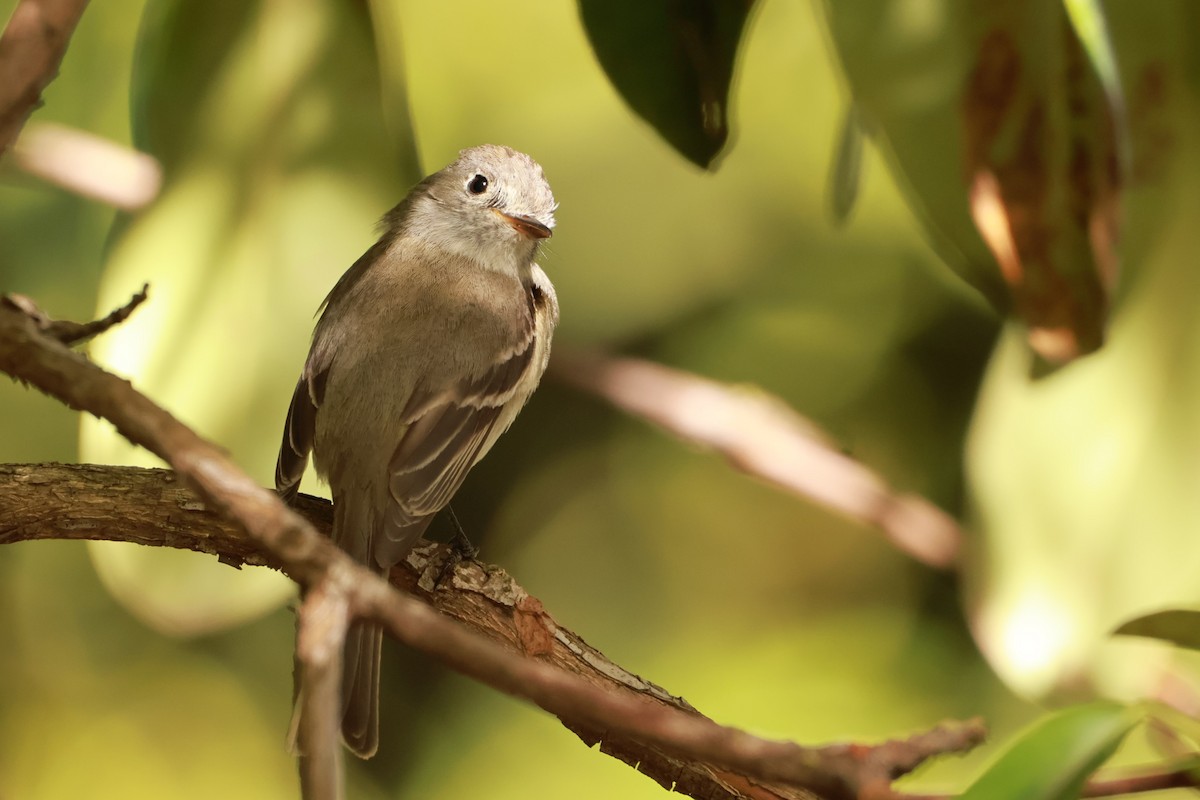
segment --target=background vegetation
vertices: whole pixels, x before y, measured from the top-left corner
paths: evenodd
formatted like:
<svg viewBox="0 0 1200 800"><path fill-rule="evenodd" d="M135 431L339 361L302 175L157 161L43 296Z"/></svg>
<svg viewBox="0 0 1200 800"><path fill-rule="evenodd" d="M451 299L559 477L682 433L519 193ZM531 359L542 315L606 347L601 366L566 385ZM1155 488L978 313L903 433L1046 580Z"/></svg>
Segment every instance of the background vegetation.
<svg viewBox="0 0 1200 800"><path fill-rule="evenodd" d="M270 482L287 398L307 348L313 310L327 290L372 239L372 223L421 175L450 161L461 147L497 141L531 153L544 167L562 207L543 263L559 290L562 346L624 350L723 381L762 387L818 424L901 490L920 493L966 521L970 556L954 577L914 564L876 533L737 473L717 456L698 453L593 398L548 381L504 441L479 465L454 503L485 559L503 565L565 623L613 658L722 720L776 737L817 741L880 739L947 718L984 715L1001 743L1048 707L1104 695L1129 702L1193 681L1187 658L1159 643L1110 638L1127 618L1200 601L1197 58L1186 48L1199 11L1186 1L1103 5L1122 90L1122 146L1127 148L1122 269L1107 345L1037 381L1024 333L951 270L946 240L976 236L965 260L978 287L998 274L976 235L955 227L938 194L967 207L962 153L948 149L940 126L960 125L954 109L930 109L931 98L955 97L979 34L969 4L937 1L818 3L760 0L740 39L729 109L732 136L714 171L702 170L709 150L687 132L671 132L670 102L620 74L655 42L606 51L600 14L635 14L638 4L111 0L88 8L36 120L78 127L130 143L158 158L165 172L162 196L143 212L117 217L102 206L25 178L9 165L0 180L0 291L21 291L61 318L85 318L151 283L151 301L91 352ZM52 541L0 548L0 798L297 797L297 777L282 744L291 705L292 586L266 570L235 571L195 554ZM661 798L664 790L607 757L589 752L550 718L392 648L386 651L381 755L352 766L351 796ZM0 459L140 463L146 459L104 428L14 384L0 384ZM851 211L848 188L856 182L834 168L843 122L853 97L871 138ZM995 749L917 775L914 786L964 787ZM1145 762L1154 753L1140 732L1120 758ZM1008 24L1049 25L1052 3ZM630 110L668 109L656 122L667 138Z"/></svg>

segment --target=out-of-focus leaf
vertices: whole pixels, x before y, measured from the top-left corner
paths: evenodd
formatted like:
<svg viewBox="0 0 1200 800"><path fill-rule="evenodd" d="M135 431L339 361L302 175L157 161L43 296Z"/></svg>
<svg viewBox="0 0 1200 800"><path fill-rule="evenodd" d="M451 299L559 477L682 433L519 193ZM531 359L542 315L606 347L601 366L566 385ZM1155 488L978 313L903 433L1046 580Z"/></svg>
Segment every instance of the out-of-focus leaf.
<svg viewBox="0 0 1200 800"><path fill-rule="evenodd" d="M1200 192L1190 178L1200 166L1189 95L1190 33L1195 28L1197 5L1191 0L1168 0L1152 4L1105 4L1129 104L1133 160L1122 237L1122 309L1102 351L1046 381L1029 381L1030 362L1021 330L1009 330L993 358L978 399L967 455L967 470L982 554L965 572L974 634L995 671L1016 691L1033 699L1074 692L1081 683L1100 686L1107 696L1142 696L1156 692L1166 652L1110 638L1114 626L1151 608L1200 607L1200 553L1193 547L1200 509L1193 478L1200 468L1200 371L1200 333L1193 300L1200 292L1200 274L1192 266L1199 244Z"/></svg>
<svg viewBox="0 0 1200 800"><path fill-rule="evenodd" d="M638 115L648 122L680 153L701 167L712 168L729 135L728 100L739 43L754 0L667 0L658 3L639 0L579 0L580 13L593 50L612 83Z"/></svg>
<svg viewBox="0 0 1200 800"><path fill-rule="evenodd" d="M381 80L372 21L365 5L351 0L298 0L281 5L260 0L195 4L181 0L151 0L146 9L132 82L135 145L162 160L166 182L159 200L141 215L120 219L113 231L99 302L102 309L148 280L153 298L136 317L100 339L92 349L99 361L134 379L139 387L201 433L226 446L245 467L268 484L290 390L302 364L316 306L341 273L369 245L373 223L418 178L408 122L394 111L388 118L403 129L389 131L381 107ZM158 628L179 633L202 632L243 620L275 606L292 590L288 581L266 570L234 570L193 554L97 543L91 549L103 582L131 611ZM148 456L134 450L107 426L86 419L80 443L84 459L110 463L147 463Z"/></svg>
<svg viewBox="0 0 1200 800"><path fill-rule="evenodd" d="M1058 364L1094 350L1102 344L1117 267L1119 193L1124 174L1125 120L1120 103L1109 94L1087 55L1061 3L952 4L935 6L909 2L855 1L825 3L831 33L856 103L918 213L951 267L1003 312L1013 314L1029 328L1029 344L1045 359ZM1088 53L1109 53L1102 26L1092 25Z"/></svg>
<svg viewBox="0 0 1200 800"><path fill-rule="evenodd" d="M854 104L850 102L846 109L840 130L838 143L829 180L830 208L834 223L840 226L847 222L857 200L861 179L862 160L864 145L864 133L861 120Z"/></svg>
<svg viewBox="0 0 1200 800"><path fill-rule="evenodd" d="M1138 721L1126 707L1109 703L1097 703L1063 711L1039 722L1025 733L961 796L959 800L996 800L1003 798L1026 800L1075 800L1088 776L1109 758Z"/></svg>
<svg viewBox="0 0 1200 800"><path fill-rule="evenodd" d="M1200 649L1200 611L1184 609L1171 609L1153 613L1132 619L1122 624L1113 631L1114 635L1138 636L1160 639L1190 649Z"/></svg>
<svg viewBox="0 0 1200 800"><path fill-rule="evenodd" d="M1124 101L1115 56L1108 32L1108 25L1104 10L1096 0L1064 0L1064 4L1072 24L1086 52L1112 103L1119 104Z"/></svg>

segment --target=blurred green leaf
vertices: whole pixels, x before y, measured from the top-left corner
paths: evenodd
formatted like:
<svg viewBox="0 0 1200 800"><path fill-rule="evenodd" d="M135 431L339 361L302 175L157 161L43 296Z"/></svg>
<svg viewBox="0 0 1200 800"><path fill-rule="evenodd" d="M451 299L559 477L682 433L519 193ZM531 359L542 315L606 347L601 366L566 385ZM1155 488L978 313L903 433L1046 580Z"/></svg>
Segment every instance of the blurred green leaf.
<svg viewBox="0 0 1200 800"><path fill-rule="evenodd" d="M1027 731L960 796L960 800L1075 800L1089 775L1110 758L1138 720L1125 706L1109 703L1097 703L1066 710L1041 721Z"/></svg>
<svg viewBox="0 0 1200 800"><path fill-rule="evenodd" d="M824 3L832 38L856 103L919 215L951 267L1002 312L1016 316L1030 328L1030 346L1055 364L1095 350L1103 341L1111 292L1116 280L1119 192L1125 166L1125 122L1119 97L1110 96L1093 66L1111 53L1099 22L1089 26L1088 59L1062 4L949 4L937 16L917 2L850 1Z"/></svg>
<svg viewBox="0 0 1200 800"><path fill-rule="evenodd" d="M857 200L860 186L865 133L862 126L862 121L854 104L850 103L846 108L839 133L839 137L829 181L830 209L835 225L844 225L848 220Z"/></svg>
<svg viewBox="0 0 1200 800"><path fill-rule="evenodd" d="M263 0L197 4L179 0L151 0L146 7L133 73L134 141L164 163L165 185L158 202L137 217L119 219L113 231L98 303L104 309L147 280L152 298L140 314L93 345L98 359L136 380L140 388L205 435L225 445L245 467L268 484L288 396L302 363L315 307L346 267L370 244L372 224L418 179L411 133L401 104L395 102L399 48L388 47L388 102L394 105L385 120L380 56L369 6L353 1L296 0L283 6ZM233 571L207 557L94 542L90 547L104 585L132 612L159 629L188 635L240 622L278 604L293 591L287 579L266 570ZM155 463L102 424L86 420L80 442L83 458L108 463Z"/></svg>
<svg viewBox="0 0 1200 800"><path fill-rule="evenodd" d="M649 3L638 0L579 0L580 13L593 50L612 83L638 115L651 124L677 151L701 167L711 168L729 134L728 99L739 43L754 0L669 0Z"/></svg>
<svg viewBox="0 0 1200 800"><path fill-rule="evenodd" d="M1116 635L1146 637L1160 639L1188 649L1200 649L1200 611L1185 609L1169 609L1134 618L1122 624L1112 632Z"/></svg>
<svg viewBox="0 0 1200 800"><path fill-rule="evenodd" d="M1026 697L1072 696L1082 681L1124 698L1156 692L1162 652L1110 641L1115 626L1152 608L1200 607L1200 564L1193 543L1200 506L1193 479L1200 467L1200 379L1200 337L1193 300L1200 291L1200 274L1193 266L1199 242L1200 195L1192 178L1200 163L1190 91L1191 36L1199 6L1188 0L1145 5L1105 4L1130 107L1133 171L1123 202L1121 308L1103 350L1044 381L1030 381L1030 361L1023 331L1011 325L991 362L978 401L966 454L972 501L985 555L965 572L973 630L984 654L1007 684Z"/></svg>
<svg viewBox="0 0 1200 800"><path fill-rule="evenodd" d="M1077 35L1082 43L1094 69L1099 77L1108 95L1114 103L1121 103L1122 93L1115 55L1110 39L1104 9L1097 0L1064 0L1064 5Z"/></svg>

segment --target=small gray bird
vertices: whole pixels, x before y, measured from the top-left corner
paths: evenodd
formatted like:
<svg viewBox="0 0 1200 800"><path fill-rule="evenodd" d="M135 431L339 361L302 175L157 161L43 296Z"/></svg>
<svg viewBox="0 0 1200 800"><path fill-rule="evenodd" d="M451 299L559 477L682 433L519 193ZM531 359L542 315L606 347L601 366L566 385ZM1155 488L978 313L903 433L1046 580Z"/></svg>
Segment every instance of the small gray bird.
<svg viewBox="0 0 1200 800"><path fill-rule="evenodd" d="M559 309L552 284L535 261L541 240L552 236L556 204L541 167L528 156L503 146L485 145L461 151L458 160L419 183L383 220L383 235L340 279L324 302L308 356L289 407L276 472L276 489L287 502L295 497L310 454L333 492L335 542L360 562L383 574L409 552L437 513L448 504L472 466L482 458L513 421L538 384L548 360ZM378 746L378 691L382 631L375 625L355 624L348 634L344 660L342 733L346 745L361 758L372 757Z"/></svg>

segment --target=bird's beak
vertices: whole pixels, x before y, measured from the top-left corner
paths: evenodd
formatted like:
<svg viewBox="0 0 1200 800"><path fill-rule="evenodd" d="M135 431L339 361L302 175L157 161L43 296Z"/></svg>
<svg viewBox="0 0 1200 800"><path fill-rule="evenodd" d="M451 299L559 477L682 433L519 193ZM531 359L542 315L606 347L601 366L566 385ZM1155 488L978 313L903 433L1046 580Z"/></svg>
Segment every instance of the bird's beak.
<svg viewBox="0 0 1200 800"><path fill-rule="evenodd" d="M497 214L506 222L519 233L531 239L543 239L552 237L552 229L534 218L525 215L511 214L496 210Z"/></svg>

